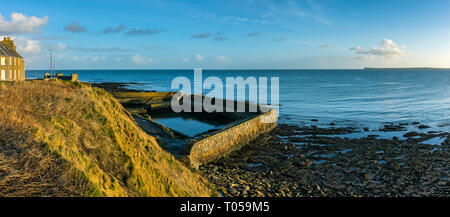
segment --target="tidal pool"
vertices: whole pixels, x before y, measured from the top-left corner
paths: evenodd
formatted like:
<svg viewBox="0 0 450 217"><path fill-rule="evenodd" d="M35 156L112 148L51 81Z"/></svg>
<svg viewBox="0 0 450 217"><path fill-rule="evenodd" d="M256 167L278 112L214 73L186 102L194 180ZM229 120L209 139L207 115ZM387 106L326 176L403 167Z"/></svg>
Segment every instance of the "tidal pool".
<svg viewBox="0 0 450 217"><path fill-rule="evenodd" d="M227 123L221 120L209 119L193 115L171 113L169 114L150 114L151 118L155 121L160 123L171 129L181 133L190 137L193 137L199 134L206 132L210 130L219 129L225 126Z"/></svg>

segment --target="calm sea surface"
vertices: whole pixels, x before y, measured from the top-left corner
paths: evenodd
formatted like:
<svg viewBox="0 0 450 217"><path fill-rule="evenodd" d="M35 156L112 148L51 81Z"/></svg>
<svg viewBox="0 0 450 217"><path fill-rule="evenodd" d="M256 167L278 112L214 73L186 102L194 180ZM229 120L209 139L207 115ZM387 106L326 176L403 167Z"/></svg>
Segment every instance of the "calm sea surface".
<svg viewBox="0 0 450 217"><path fill-rule="evenodd" d="M318 125L326 125L334 121L337 125L380 127L385 123L420 122L441 130L450 131L450 70L424 70L414 69L412 70L203 70L203 79L210 76L217 76L225 83L225 77L241 76L245 78L250 76L261 77L279 77L280 108L280 122L304 125L311 123L310 119L319 119ZM171 91L171 81L178 76L184 76L190 78L193 84L193 70L57 70L65 74L77 73L81 81L92 82L135 82L139 84L129 86L137 89L163 91ZM35 71L27 72L27 78L42 78L44 71ZM204 94L209 92L204 90Z"/></svg>

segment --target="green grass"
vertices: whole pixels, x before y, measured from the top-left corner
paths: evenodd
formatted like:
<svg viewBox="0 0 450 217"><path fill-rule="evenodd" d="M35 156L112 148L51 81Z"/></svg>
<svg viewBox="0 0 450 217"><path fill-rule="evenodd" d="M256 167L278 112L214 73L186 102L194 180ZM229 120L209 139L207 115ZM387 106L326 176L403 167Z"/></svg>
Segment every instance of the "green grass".
<svg viewBox="0 0 450 217"><path fill-rule="evenodd" d="M87 183L82 191L85 196L217 196L212 186L195 171L184 166L171 155L160 148L155 138L147 134L139 128L128 112L107 92L102 89L88 87L78 82L46 81L28 81L26 82L14 82L10 84L0 84L1 95L0 104L0 119L13 127L27 130L35 142L42 144L40 148L53 153L53 157L63 160L71 169L71 176L74 180Z"/></svg>

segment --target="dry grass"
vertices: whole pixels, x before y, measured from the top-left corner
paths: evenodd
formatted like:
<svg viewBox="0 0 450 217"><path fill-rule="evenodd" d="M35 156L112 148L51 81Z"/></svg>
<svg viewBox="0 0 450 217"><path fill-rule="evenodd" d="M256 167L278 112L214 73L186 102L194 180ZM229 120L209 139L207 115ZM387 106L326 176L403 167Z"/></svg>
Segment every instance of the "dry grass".
<svg viewBox="0 0 450 217"><path fill-rule="evenodd" d="M185 167L172 156L160 148L154 138L148 135L138 127L127 111L108 93L101 89L84 86L80 84L57 81L31 81L27 82L0 83L0 195L11 196L138 196L212 196L216 194L210 184L193 171Z"/></svg>

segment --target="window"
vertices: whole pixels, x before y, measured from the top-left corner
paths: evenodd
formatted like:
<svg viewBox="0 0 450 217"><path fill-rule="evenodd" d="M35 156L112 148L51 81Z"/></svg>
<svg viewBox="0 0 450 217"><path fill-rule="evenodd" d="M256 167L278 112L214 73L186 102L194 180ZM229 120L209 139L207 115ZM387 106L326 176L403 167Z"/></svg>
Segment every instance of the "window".
<svg viewBox="0 0 450 217"><path fill-rule="evenodd" d="M4 66L5 64L6 66L6 57L1 57L0 61L0 65Z"/></svg>
<svg viewBox="0 0 450 217"><path fill-rule="evenodd" d="M0 80L6 80L6 70L1 70L0 75Z"/></svg>
<svg viewBox="0 0 450 217"><path fill-rule="evenodd" d="M17 77L16 70L14 70L14 71L14 80L17 80L17 78L16 75Z"/></svg>

